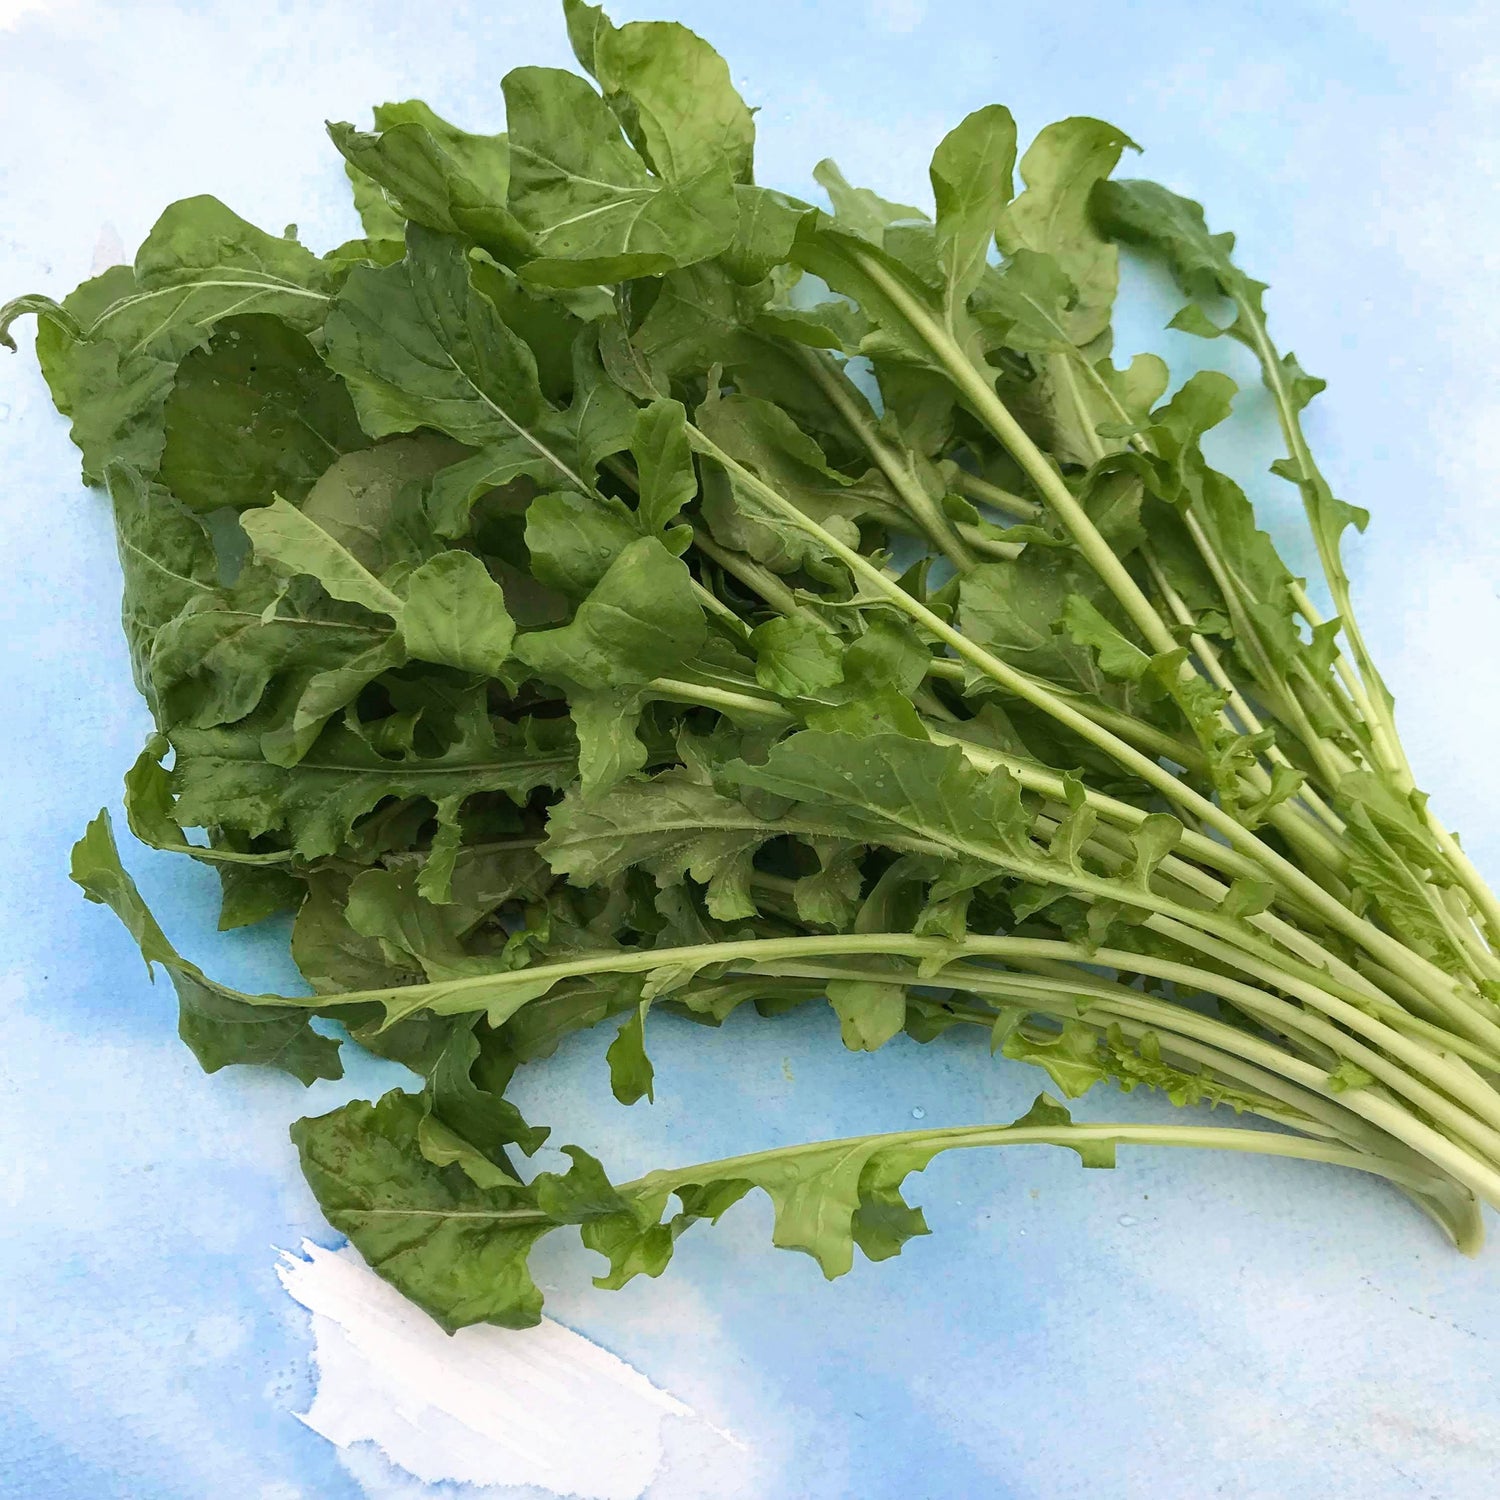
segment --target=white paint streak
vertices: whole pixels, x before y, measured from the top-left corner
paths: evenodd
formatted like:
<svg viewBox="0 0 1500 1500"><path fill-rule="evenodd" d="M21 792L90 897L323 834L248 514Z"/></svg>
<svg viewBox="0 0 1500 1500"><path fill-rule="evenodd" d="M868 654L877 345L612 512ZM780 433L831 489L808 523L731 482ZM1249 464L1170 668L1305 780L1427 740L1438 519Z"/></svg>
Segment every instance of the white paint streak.
<svg viewBox="0 0 1500 1500"><path fill-rule="evenodd" d="M611 1353L551 1319L522 1333L480 1325L450 1336L369 1269L352 1248L332 1252L306 1241L303 1256L284 1251L276 1271L288 1293L312 1313L318 1386L303 1422L342 1449L365 1441L376 1445L390 1463L423 1483L458 1482L483 1487L528 1485L585 1500L637 1500L662 1464L664 1418L679 1416L715 1432L689 1407Z"/></svg>

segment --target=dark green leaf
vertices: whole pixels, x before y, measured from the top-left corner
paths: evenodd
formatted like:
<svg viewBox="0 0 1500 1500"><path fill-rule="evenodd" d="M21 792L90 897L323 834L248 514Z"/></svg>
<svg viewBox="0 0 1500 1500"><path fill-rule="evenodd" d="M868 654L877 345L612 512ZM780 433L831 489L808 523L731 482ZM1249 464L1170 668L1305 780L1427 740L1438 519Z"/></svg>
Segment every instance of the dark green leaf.
<svg viewBox="0 0 1500 1500"><path fill-rule="evenodd" d="M479 1187L459 1167L434 1165L423 1153L418 1135L427 1113L418 1097L394 1091L373 1104L357 1100L325 1115L299 1120L291 1129L304 1172L327 1220L350 1240L374 1269L450 1331L469 1323L487 1322L510 1328L527 1328L539 1321L542 1298L526 1268L527 1254L554 1222L534 1208L529 1195L509 1186Z"/></svg>
<svg viewBox="0 0 1500 1500"><path fill-rule="evenodd" d="M514 644L515 654L548 680L571 681L591 691L645 683L694 656L706 638L706 625L685 566L654 538L640 538L619 553L566 627L521 635Z"/></svg>
<svg viewBox="0 0 1500 1500"><path fill-rule="evenodd" d="M298 502L338 457L369 446L343 383L325 367L305 337L274 316L251 315L220 320L208 345L185 356L164 410L165 440L160 477L179 499L198 511L210 511L225 506L242 509L267 503L276 495Z"/></svg>
<svg viewBox="0 0 1500 1500"><path fill-rule="evenodd" d="M459 240L413 225L408 231L406 260L383 269L356 268L328 316L326 359L348 382L365 429L376 437L431 426L469 445L525 455L527 464L546 463L563 479L584 487L569 463L567 431L541 395L534 356L528 345L505 325L493 303L474 285L474 273Z"/></svg>
<svg viewBox="0 0 1500 1500"><path fill-rule="evenodd" d="M214 983L195 965L183 959L167 940L120 861L107 813L102 811L73 850L70 875L90 900L109 906L134 937L148 966L158 964L168 972L179 999L179 1033L208 1073L233 1063L253 1063L280 1068L310 1085L315 1079L341 1077L338 1042L312 1031L309 1011L275 1003L272 999L245 996Z"/></svg>
<svg viewBox="0 0 1500 1500"><path fill-rule="evenodd" d="M756 678L761 687L777 695L796 698L813 695L840 682L844 674L844 652L835 634L806 616L780 616L757 627L750 638L756 654Z"/></svg>
<svg viewBox="0 0 1500 1500"><path fill-rule="evenodd" d="M536 284L582 287L651 275L709 258L728 246L738 220L729 163L712 162L671 183L652 176L643 160L621 136L618 121L601 98L577 76L553 69L517 68L503 79L510 128L511 168L509 207L535 237L536 256L523 265L523 275Z"/></svg>
<svg viewBox="0 0 1500 1500"><path fill-rule="evenodd" d="M342 122L329 125L329 134L348 164L383 189L403 217L438 231L465 236L506 262L526 256L531 239L507 208L509 157L506 136L473 135L444 122L420 99L379 106L375 111L378 134L365 134Z"/></svg>

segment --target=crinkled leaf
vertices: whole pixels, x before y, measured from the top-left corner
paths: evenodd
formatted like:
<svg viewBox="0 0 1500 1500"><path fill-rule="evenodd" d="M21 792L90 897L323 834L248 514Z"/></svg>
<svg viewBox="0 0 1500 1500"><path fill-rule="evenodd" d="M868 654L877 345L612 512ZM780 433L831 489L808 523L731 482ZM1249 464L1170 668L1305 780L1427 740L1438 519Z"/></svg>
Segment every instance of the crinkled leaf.
<svg viewBox="0 0 1500 1500"><path fill-rule="evenodd" d="M586 82L561 70L528 67L512 70L503 80L510 131L511 165L509 208L534 236L536 255L522 266L522 274L533 283L564 287L582 287L651 275L713 257L730 243L738 220L729 163L713 161L672 182L652 176L645 162L622 137L616 116Z"/></svg>
<svg viewBox="0 0 1500 1500"><path fill-rule="evenodd" d="M228 826L253 837L282 830L306 859L334 854L358 820L388 797L437 800L497 791L521 800L539 786L562 787L576 774L576 752L564 721L518 727L478 721L469 723L461 737L439 755L388 757L344 725L331 724L295 766L280 766L266 759L257 734L239 727L204 730L179 729L171 736L178 755L172 782L179 795L178 814L186 826Z"/></svg>
<svg viewBox="0 0 1500 1500"><path fill-rule="evenodd" d="M356 1100L328 1114L296 1121L291 1130L307 1180L331 1226L348 1236L371 1267L450 1331L469 1323L488 1322L509 1328L527 1328L539 1321L542 1298L525 1265L531 1248L553 1223L533 1210L530 1193L504 1185L480 1187L456 1165L436 1166L422 1153L420 1131L427 1112L416 1096L393 1091L374 1104Z"/></svg>
<svg viewBox="0 0 1500 1500"><path fill-rule="evenodd" d="M641 538L622 549L566 627L521 635L514 644L515 654L543 676L597 690L645 683L694 656L706 640L706 624L685 566L654 538Z"/></svg>
<svg viewBox="0 0 1500 1500"><path fill-rule="evenodd" d="M271 997L249 997L214 983L195 965L182 958L164 935L120 861L107 812L102 811L73 849L70 874L89 900L109 906L134 937L148 966L158 964L168 972L179 999L179 1034L208 1073L235 1062L275 1066L309 1085L319 1078L341 1077L338 1042L310 1029L310 1012L278 1003Z"/></svg>
<svg viewBox="0 0 1500 1500"><path fill-rule="evenodd" d="M403 217L432 229L469 238L504 261L525 257L530 237L507 208L509 157L505 135L472 135L442 120L421 100L413 100L376 107L376 134L363 133L342 122L329 125L329 134L348 164L381 188Z"/></svg>
<svg viewBox="0 0 1500 1500"><path fill-rule="evenodd" d="M1003 214L998 235L1002 249L1012 255L1023 248L1050 255L1075 290L1075 299L1063 316L1069 339L1079 346L1089 343L1106 329L1118 282L1117 253L1112 243L1098 232L1088 209L1093 186L1109 176L1124 149L1135 144L1115 127L1089 117L1073 117L1045 126L1032 141L1021 160L1020 173L1026 188Z"/></svg>

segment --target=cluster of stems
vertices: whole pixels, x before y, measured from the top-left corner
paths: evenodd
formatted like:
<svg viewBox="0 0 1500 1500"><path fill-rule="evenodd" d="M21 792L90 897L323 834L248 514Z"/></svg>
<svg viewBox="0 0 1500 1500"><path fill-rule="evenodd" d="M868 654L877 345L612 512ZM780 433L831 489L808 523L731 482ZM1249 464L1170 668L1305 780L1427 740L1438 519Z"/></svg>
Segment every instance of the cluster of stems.
<svg viewBox="0 0 1500 1500"><path fill-rule="evenodd" d="M847 568L856 600L900 613L933 647L928 680L913 699L932 741L959 747L979 770L1005 769L1036 797L1034 860L1011 854L995 873L1065 886L1085 902L1123 901L1173 957L1058 938L815 932L798 923L787 880L757 872L757 897L788 934L691 948L618 951L442 985L441 1007L510 1014L505 992L589 974L696 967L800 987L856 978L906 986L914 1005L950 1024L1013 1029L1039 1040L1091 1028L1102 1055L1146 1044L1168 1067L1221 1086L1275 1128L1091 1125L1117 1141L1246 1150L1350 1165L1389 1179L1411 1195L1468 1251L1481 1240L1480 1202L1500 1207L1499 905L1453 837L1418 798L1429 841L1421 862L1403 850L1411 885L1462 959L1445 967L1396 937L1358 895L1346 825L1335 809L1344 777L1370 771L1403 796L1414 788L1386 691L1362 642L1336 546L1319 546L1343 641L1327 673L1286 674L1259 645L1253 603L1189 506L1183 520L1220 591L1239 646L1236 663L1197 629L1146 539L1134 570L1117 556L1066 479L998 394L993 370L968 354L927 301L871 254L860 267L906 320L985 437L966 436L953 481L975 503L1013 523L1049 518L1102 582L1151 653L1179 653L1178 674L1221 693L1225 732L1255 739L1256 753L1237 769L1239 798L1267 806L1263 827L1241 816L1205 778L1199 744L1048 683L988 651L910 589L885 556L855 549L693 425L687 431L701 463L719 467L741 491ZM1081 796L1093 818L1073 869L1061 875L1044 851L1078 798L1062 771L988 746L969 734L963 698L975 687L1027 706L1110 759L1182 823L1182 838L1145 882L1124 882L1146 809L1086 785ZM821 350L793 349L902 504L888 519L960 573L1019 551L991 526L954 521L919 482L899 437L878 422L846 365ZM754 611L826 621L818 598L723 544L699 523L693 535L698 570L730 579ZM1051 379L1077 403L1098 460L1130 447L1149 455L1149 437L1102 438L1097 429L1128 417L1096 366L1077 350L1049 356ZM799 726L805 704L687 676L654 681L652 695L775 727ZM1258 305L1238 309L1255 331L1254 345L1311 506L1322 486ZM431 1002L420 987L322 998L323 1005L380 1000L404 1014ZM699 582L712 621L739 644L750 632L744 614ZM989 443L1022 473L1029 495L981 478ZM976 1126L953 1144L1000 1144L1063 1134ZM629 494L635 475L615 459L597 487L564 473L579 489ZM1298 583L1292 596L1308 632L1332 630ZM1162 994L1163 986L1219 1001L1229 1020ZM1277 771L1291 772L1290 738L1301 775L1292 795L1275 796ZM1251 916L1232 912L1236 888L1261 892Z"/></svg>

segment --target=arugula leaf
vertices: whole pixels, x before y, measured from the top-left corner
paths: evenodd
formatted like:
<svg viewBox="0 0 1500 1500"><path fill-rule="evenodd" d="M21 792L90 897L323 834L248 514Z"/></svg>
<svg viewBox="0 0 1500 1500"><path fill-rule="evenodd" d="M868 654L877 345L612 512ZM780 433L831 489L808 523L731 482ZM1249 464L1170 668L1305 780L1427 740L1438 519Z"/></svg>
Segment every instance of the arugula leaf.
<svg viewBox="0 0 1500 1500"><path fill-rule="evenodd" d="M553 870L580 885L606 884L635 865L647 869L663 887L689 876L710 887L736 868L759 847L778 835L776 827L740 802L674 770L645 782L625 782L598 799L566 797L553 813L541 851Z"/></svg>
<svg viewBox="0 0 1500 1500"><path fill-rule="evenodd" d="M624 503L611 497L595 499L565 489L537 496L526 509L525 540L534 576L544 584L576 598L586 595L599 583L621 552L641 537L635 516Z"/></svg>
<svg viewBox="0 0 1500 1500"><path fill-rule="evenodd" d="M139 472L121 462L110 465L105 476L114 510L117 542L124 583L122 622L129 648L136 685L156 713L159 703L150 663L161 630L186 609L217 598L217 560L211 540L199 520L176 505L164 489L147 482Z"/></svg>
<svg viewBox="0 0 1500 1500"><path fill-rule="evenodd" d="M522 1329L539 1322L542 1297L526 1267L527 1254L552 1224L530 1210L530 1194L508 1185L479 1186L457 1166L432 1164L421 1149L418 1134L426 1116L418 1099L395 1091L373 1105L357 1100L325 1116L298 1121L291 1130L307 1178L332 1226L349 1236L368 1263L450 1331L475 1321Z"/></svg>
<svg viewBox="0 0 1500 1500"><path fill-rule="evenodd" d="M1012 195L1017 136L1013 117L1003 106L992 105L972 113L941 142L932 160L931 177L936 204L937 256L944 284L944 302L950 324L957 323L959 310L982 278L1000 217Z"/></svg>
<svg viewBox="0 0 1500 1500"><path fill-rule="evenodd" d="M1032 817L1023 803L1020 784L1002 768L983 775L956 749L892 734L860 736L806 730L777 745L763 766L735 763L725 770L734 781L817 807L837 807L851 836L870 842L911 841L920 848L936 845L959 851L1016 853L1028 844Z"/></svg>
<svg viewBox="0 0 1500 1500"><path fill-rule="evenodd" d="M540 1319L540 1297L525 1262L539 1237L563 1224L579 1224L584 1243L608 1256L611 1271L596 1284L618 1288L637 1274L660 1275L678 1235L698 1220L714 1221L755 1187L765 1192L774 1204L774 1244L811 1254L829 1280L848 1272L856 1243L873 1261L890 1257L912 1238L929 1232L921 1213L905 1204L900 1185L945 1149L1049 1138L1065 1145L1076 1132L1085 1166L1113 1166L1112 1140L1073 1126L1066 1109L1045 1094L1014 1126L863 1137L766 1151L699 1166L660 1171L615 1188L594 1158L575 1145L564 1148L572 1163L566 1175L540 1174L529 1189L507 1184L481 1188L455 1166L431 1164L420 1149L421 1102L395 1091L373 1105L358 1101L292 1128L305 1170L331 1223L350 1237L372 1265L450 1330L474 1321L526 1328ZM683 1207L667 1224L661 1215L673 1194Z"/></svg>
<svg viewBox="0 0 1500 1500"><path fill-rule="evenodd" d="M736 183L750 183L755 133L752 115L732 85L727 64L706 42L681 24L638 21L616 29L597 11L595 27L585 52L575 48L581 62L593 74L652 170L670 182L683 182L727 164Z"/></svg>
<svg viewBox="0 0 1500 1500"><path fill-rule="evenodd" d="M1117 255L1113 245L1095 227L1088 208L1094 187L1110 175L1125 148L1137 149L1134 142L1113 126L1088 117L1073 117L1042 128L1021 160L1020 171L1026 187L1002 216L998 236L1002 249L1011 257L1026 249L1051 256L1074 290L1074 300L1063 316L1071 343L1087 345L1107 328L1118 282Z"/></svg>
<svg viewBox="0 0 1500 1500"><path fill-rule="evenodd" d="M888 228L895 224L920 223L930 217L919 208L889 201L868 189L851 186L832 159L823 159L813 170L813 177L829 196L840 229L877 245L883 245Z"/></svg>
<svg viewBox="0 0 1500 1500"><path fill-rule="evenodd" d="M19 312L34 311L39 317L38 354L57 406L72 419L72 437L82 453L85 480L98 484L109 461L123 461L153 473L163 449L163 408L179 361L202 342L219 318L254 313L276 316L298 331L309 332L321 326L339 274L292 239L273 237L242 220L213 197L203 196L176 202L162 214L136 256L134 268L115 267L73 293L61 306L38 297L0 307L0 338L11 344L4 330Z"/></svg>
<svg viewBox="0 0 1500 1500"><path fill-rule="evenodd" d="M255 1005L209 979L198 967L182 958L167 940L120 861L107 811L101 811L73 850L70 874L89 900L110 906L137 942L148 967L157 963L168 973L179 999L179 1034L208 1073L237 1062L275 1066L309 1085L319 1078L338 1078L342 1072L337 1041L312 1031L308 1011L273 1004Z"/></svg>
<svg viewBox="0 0 1500 1500"><path fill-rule="evenodd" d="M550 465L564 479L583 485L568 463L567 433L541 396L534 357L526 344L505 326L492 302L476 287L474 270L457 240L414 225L408 228L406 260L384 269L356 268L328 314L326 360L348 383L365 430L377 437L431 426L463 442Z"/></svg>
<svg viewBox="0 0 1500 1500"><path fill-rule="evenodd" d="M1063 620L1070 601L1078 598L1098 612L1101 590L1086 568L1070 557L1030 548L1014 561L982 564L963 577L960 587L960 619L966 634L1026 671L1078 692L1106 696L1108 672L1089 651L1055 628Z"/></svg>
<svg viewBox="0 0 1500 1500"><path fill-rule="evenodd" d="M407 437L394 437L371 448L343 455L327 467L296 508L365 566L378 574L424 550L421 493L445 474L465 450L458 444L435 433L423 432Z"/></svg>
<svg viewBox="0 0 1500 1500"><path fill-rule="evenodd" d="M638 511L647 532L659 532L670 526L684 506L696 495L698 486L686 430L686 414L680 403L667 399L658 399L639 413L634 422L630 445L638 470L639 486Z"/></svg>
<svg viewBox="0 0 1500 1500"><path fill-rule="evenodd" d="M521 728L470 718L455 741L438 754L389 756L344 724L330 724L294 765L279 765L266 757L258 734L251 728L177 729L170 735L178 756L172 778L183 826L225 826L255 837L283 831L303 858L335 854L358 820L388 798L424 798L431 802L495 792L520 801L536 788L566 786L576 769L576 753L565 724L532 722Z"/></svg>
<svg viewBox="0 0 1500 1500"><path fill-rule="evenodd" d="M326 369L306 339L278 319L262 314L221 320L208 345L189 354L180 365L164 413L165 438L160 471L163 483L188 506L205 512L227 505L239 510L267 503L274 493L300 501L335 458L369 446L343 384ZM254 441L231 441L252 434Z"/></svg>
<svg viewBox="0 0 1500 1500"><path fill-rule="evenodd" d="M644 537L630 543L615 557L567 626L522 635L514 642L516 655L544 677L573 681L584 689L601 690L614 686L644 684L694 656L707 638L702 608L693 595L687 569L657 539Z"/></svg>
<svg viewBox="0 0 1500 1500"><path fill-rule="evenodd" d="M1284 409L1284 422L1291 427L1293 452L1272 468L1299 486L1326 571L1343 609L1348 585L1336 556L1339 536L1350 524L1363 531L1369 513L1336 497L1314 465L1295 423L1297 415L1325 384L1303 371L1293 355L1277 356L1266 333L1263 300L1266 285L1247 276L1231 260L1235 237L1229 233L1209 234L1202 206L1149 181L1100 183L1090 202L1105 232L1133 243L1143 244L1164 255L1183 290L1195 298L1223 295L1235 303L1237 317L1227 329L1220 330L1199 311L1182 313L1174 322L1192 332L1214 336L1224 331L1256 352L1261 359L1264 380Z"/></svg>
<svg viewBox="0 0 1500 1500"><path fill-rule="evenodd" d="M750 639L756 653L756 680L767 691L787 697L799 697L813 695L842 681L844 674L843 651L835 635L805 616L779 616L756 628Z"/></svg>
<svg viewBox="0 0 1500 1500"><path fill-rule="evenodd" d="M426 562L407 578L405 597L400 607L399 628L408 651L415 657L487 676L500 676L504 670L515 634L515 625L506 609L502 591L476 556L464 551L444 551Z"/></svg>
<svg viewBox="0 0 1500 1500"><path fill-rule="evenodd" d="M866 478L856 481L830 467L819 445L773 404L760 399L730 394L704 403L696 414L696 426L727 454L758 477L768 481L803 512L842 540L859 540L855 522L864 516L888 516L895 507L883 480ZM715 539L780 572L826 564L829 553L813 536L787 527L754 490L745 486L734 473L716 471L704 495L703 514Z"/></svg>
<svg viewBox="0 0 1500 1500"><path fill-rule="evenodd" d="M581 287L642 277L713 257L728 245L738 223L730 168L721 161L708 162L690 175L670 181L652 176L642 158L621 138L619 124L602 99L578 77L552 68L517 68L503 79L510 128L511 166L509 205L516 218L534 234L536 255L521 266L523 277L538 285Z"/></svg>
<svg viewBox="0 0 1500 1500"><path fill-rule="evenodd" d="M398 593L372 574L355 555L294 505L280 499L244 520L257 556L285 573L309 573L334 596L396 620L405 650L415 657L494 677L503 671L517 627L505 608L505 594L472 552L437 552L404 578ZM374 646L383 667L402 664L398 647L391 661L384 661L384 646Z"/></svg>
<svg viewBox="0 0 1500 1500"><path fill-rule="evenodd" d="M505 262L525 257L530 247L530 237L508 210L509 154L505 135L472 135L442 120L421 100L377 106L374 114L378 134L365 134L344 123L329 124L329 135L350 167L382 188L396 211L394 227L398 236L405 220L470 239Z"/></svg>

